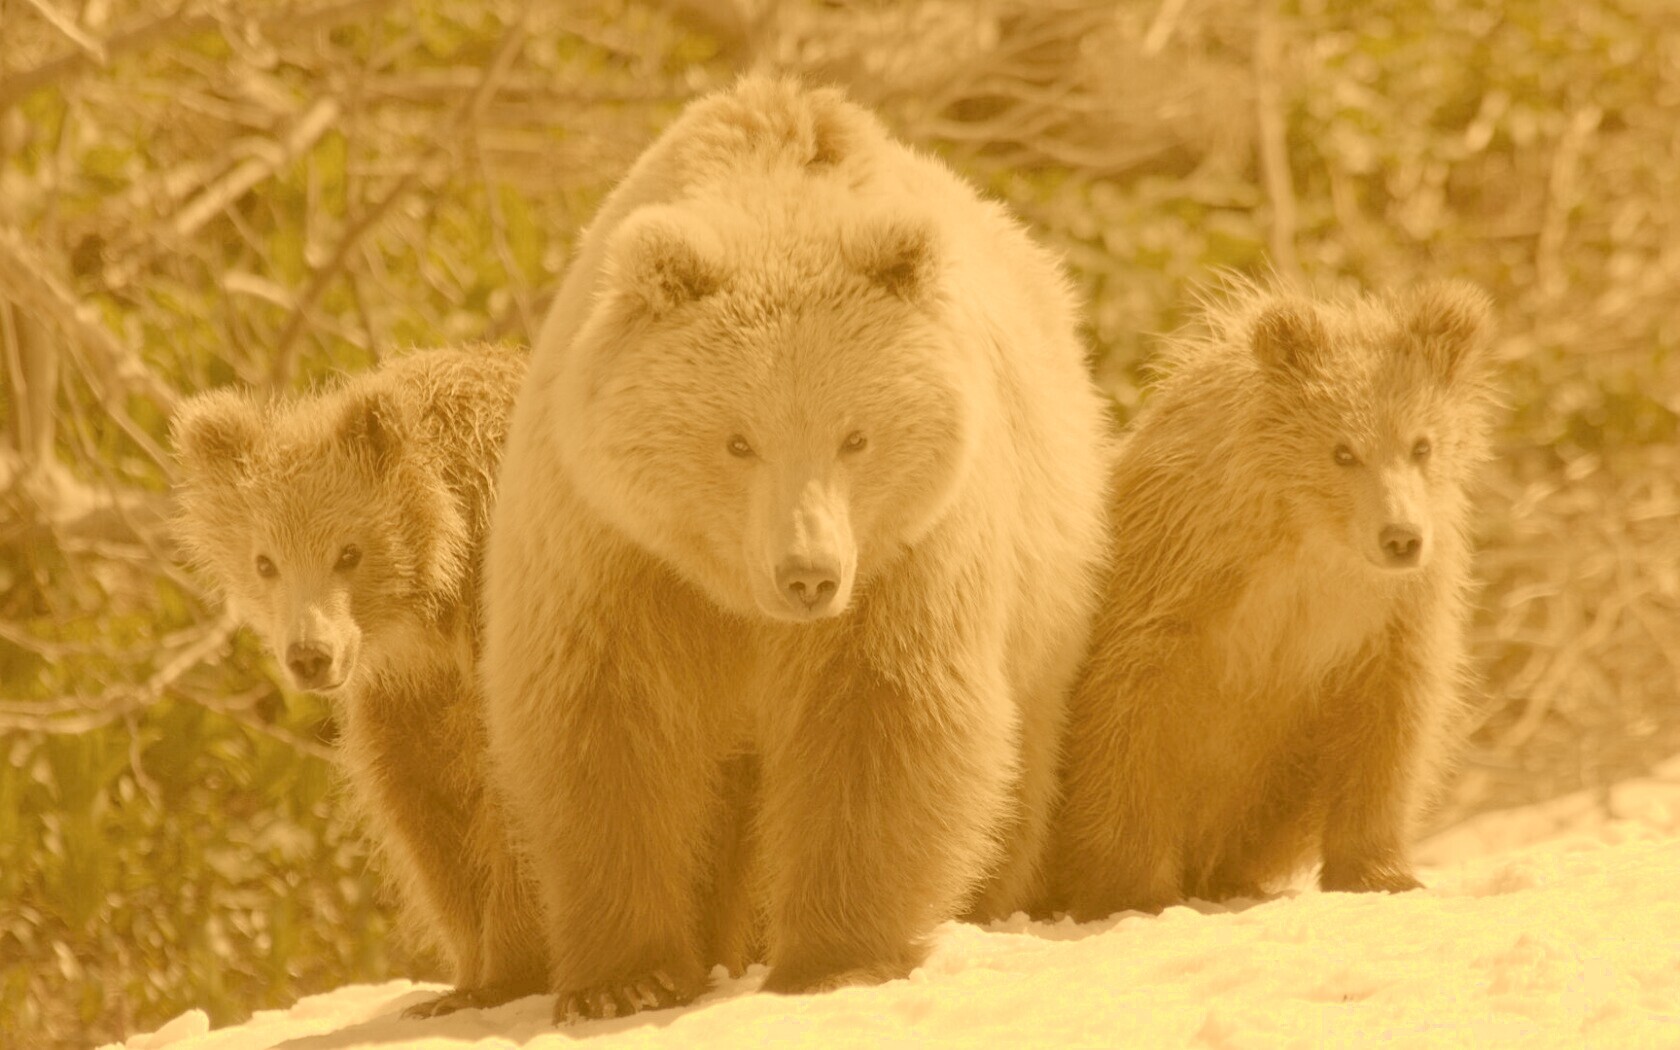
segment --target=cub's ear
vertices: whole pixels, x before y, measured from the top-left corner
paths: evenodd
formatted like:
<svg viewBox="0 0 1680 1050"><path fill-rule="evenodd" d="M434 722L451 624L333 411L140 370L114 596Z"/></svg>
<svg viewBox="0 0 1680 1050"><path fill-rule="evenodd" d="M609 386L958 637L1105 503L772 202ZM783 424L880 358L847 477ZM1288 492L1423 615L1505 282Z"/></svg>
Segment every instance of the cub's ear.
<svg viewBox="0 0 1680 1050"><path fill-rule="evenodd" d="M1482 290L1465 281L1436 280L1423 283L1414 288L1403 302L1403 324L1415 350L1424 356L1437 373L1448 382L1478 374L1491 365L1491 300Z"/></svg>
<svg viewBox="0 0 1680 1050"><path fill-rule="evenodd" d="M406 440L406 422L398 400L388 391L374 389L355 393L346 401L339 419L336 436L338 442L351 456L368 465L377 473L383 473L394 467Z"/></svg>
<svg viewBox="0 0 1680 1050"><path fill-rule="evenodd" d="M935 230L928 221L906 217L896 217L867 223L844 242L844 254L849 264L858 272L883 289L907 301L914 302L924 300L936 286L939 260Z"/></svg>
<svg viewBox="0 0 1680 1050"><path fill-rule="evenodd" d="M1318 372L1329 349L1329 336L1316 310L1310 303L1299 300L1282 300L1266 308L1255 321L1251 333L1252 351L1265 369L1275 373L1296 378L1305 378Z"/></svg>
<svg viewBox="0 0 1680 1050"><path fill-rule="evenodd" d="M627 219L616 233L608 250L607 271L610 287L630 298L655 317L664 316L684 304L704 298L722 287L728 272L721 259L721 249L712 233L667 207L648 207Z"/></svg>
<svg viewBox="0 0 1680 1050"><path fill-rule="evenodd" d="M248 394L232 390L215 390L194 397L180 406L171 422L171 438L178 462L188 474L202 480L235 480L247 471L262 434L265 408Z"/></svg>

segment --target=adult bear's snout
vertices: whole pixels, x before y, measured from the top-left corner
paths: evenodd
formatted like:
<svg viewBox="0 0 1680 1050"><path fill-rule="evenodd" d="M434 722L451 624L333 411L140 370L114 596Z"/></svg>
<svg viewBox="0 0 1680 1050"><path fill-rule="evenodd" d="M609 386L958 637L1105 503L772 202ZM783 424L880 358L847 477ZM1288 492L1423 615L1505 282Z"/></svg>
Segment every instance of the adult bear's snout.
<svg viewBox="0 0 1680 1050"><path fill-rule="evenodd" d="M841 576L840 566L824 561L813 562L799 557L791 557L784 560L776 570L777 588L797 614L815 616L825 615L837 595Z"/></svg>

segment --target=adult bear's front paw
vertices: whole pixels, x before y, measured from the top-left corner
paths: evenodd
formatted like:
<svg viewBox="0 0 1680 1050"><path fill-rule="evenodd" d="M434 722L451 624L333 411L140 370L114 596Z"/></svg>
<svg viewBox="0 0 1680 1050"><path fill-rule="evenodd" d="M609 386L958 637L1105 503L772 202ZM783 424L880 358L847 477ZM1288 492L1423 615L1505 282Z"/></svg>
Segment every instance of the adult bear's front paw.
<svg viewBox="0 0 1680 1050"><path fill-rule="evenodd" d="M1401 893L1424 888L1422 883L1408 871L1394 866L1325 863L1319 879L1320 887L1324 892L1376 892Z"/></svg>
<svg viewBox="0 0 1680 1050"><path fill-rule="evenodd" d="M660 969L631 979L605 982L580 989L560 992L556 998L553 1019L556 1024L567 1024L579 1021L627 1016L645 1009L661 1009L681 1006L693 1001L706 989L706 975L678 977L666 970Z"/></svg>

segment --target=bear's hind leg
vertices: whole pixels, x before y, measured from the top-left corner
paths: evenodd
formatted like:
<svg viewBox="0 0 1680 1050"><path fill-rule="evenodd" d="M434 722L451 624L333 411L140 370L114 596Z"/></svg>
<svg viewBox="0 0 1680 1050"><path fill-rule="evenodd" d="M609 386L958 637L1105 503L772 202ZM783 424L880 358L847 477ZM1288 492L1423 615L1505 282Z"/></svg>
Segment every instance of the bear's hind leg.
<svg viewBox="0 0 1680 1050"><path fill-rule="evenodd" d="M1059 681L1035 694L1020 697L1020 772L1016 780L1008 820L1002 835L1003 848L1000 859L963 915L964 921L985 922L1008 918L1017 911L1045 915L1049 896L1047 873L1053 816L1058 802L1059 782L1058 764L1062 733L1065 681Z"/></svg>
<svg viewBox="0 0 1680 1050"><path fill-rule="evenodd" d="M1063 796L1056 823L1055 872L1056 900L1076 921L1087 922L1129 910L1155 913L1184 899L1191 803L1204 786L1179 741L1184 696L1193 694L1192 683L1178 681L1188 663L1179 654L1101 647L1072 695L1063 766Z"/></svg>

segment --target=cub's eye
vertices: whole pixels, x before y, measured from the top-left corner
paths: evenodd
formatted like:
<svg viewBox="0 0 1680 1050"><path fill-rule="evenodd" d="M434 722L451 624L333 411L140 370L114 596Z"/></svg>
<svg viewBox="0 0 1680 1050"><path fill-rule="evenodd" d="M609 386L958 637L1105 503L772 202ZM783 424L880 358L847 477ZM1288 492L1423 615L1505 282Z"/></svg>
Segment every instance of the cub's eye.
<svg viewBox="0 0 1680 1050"><path fill-rule="evenodd" d="M844 441L841 448L842 452L849 453L861 452L868 444L867 437L860 431L853 431Z"/></svg>
<svg viewBox="0 0 1680 1050"><path fill-rule="evenodd" d="M1412 454L1413 458L1420 461L1428 458L1432 451L1432 447L1428 439L1422 438L1415 443L1412 450Z"/></svg>
<svg viewBox="0 0 1680 1050"><path fill-rule="evenodd" d="M755 454L753 449L743 436L735 435L728 440L727 447L730 454L738 458L750 458Z"/></svg>
<svg viewBox="0 0 1680 1050"><path fill-rule="evenodd" d="M1342 444L1336 447L1334 451L1334 459L1337 464L1343 466L1353 466L1359 463L1358 458L1349 446Z"/></svg>
<svg viewBox="0 0 1680 1050"><path fill-rule="evenodd" d="M335 564L335 569L339 571L347 571L355 568L360 562L362 558L362 552L356 544L349 544L342 549Z"/></svg>
<svg viewBox="0 0 1680 1050"><path fill-rule="evenodd" d="M277 568L271 559L264 555L258 555L255 560L255 564L256 570L259 576L265 578L274 578L277 574Z"/></svg>

